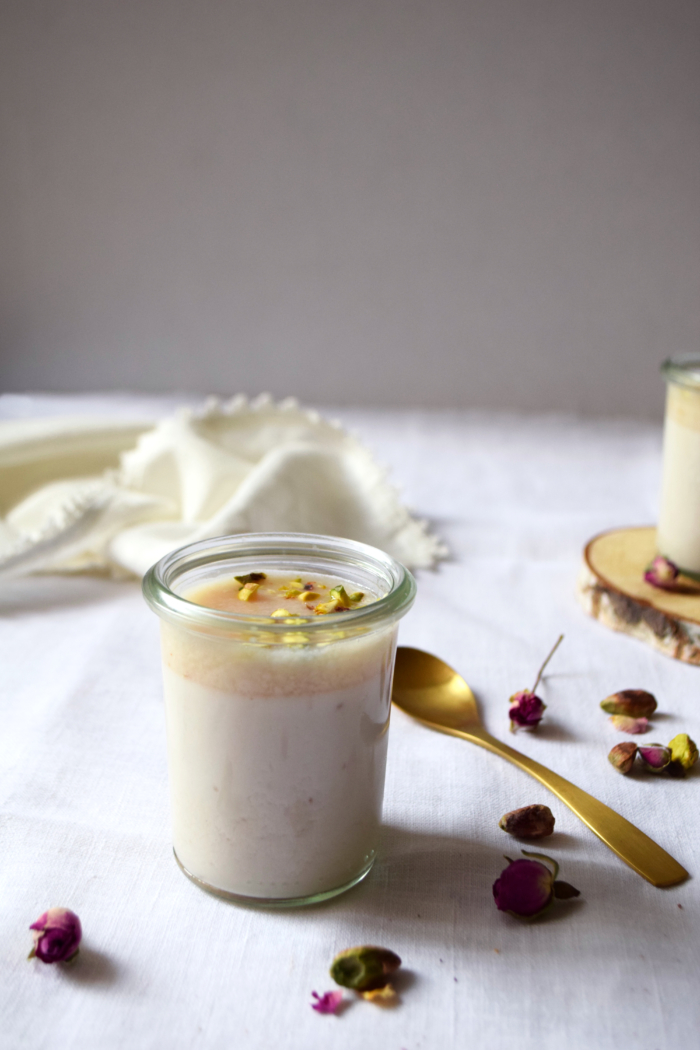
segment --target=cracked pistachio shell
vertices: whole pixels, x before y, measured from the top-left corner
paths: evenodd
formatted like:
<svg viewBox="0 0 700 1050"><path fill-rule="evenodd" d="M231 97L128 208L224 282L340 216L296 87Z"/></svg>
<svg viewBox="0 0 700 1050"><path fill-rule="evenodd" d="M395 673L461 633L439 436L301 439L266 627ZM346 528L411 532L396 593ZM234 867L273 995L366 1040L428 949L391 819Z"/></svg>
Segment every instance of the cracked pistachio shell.
<svg viewBox="0 0 700 1050"><path fill-rule="evenodd" d="M384 948L369 945L351 948L339 953L334 959L330 969L330 975L337 984L360 992L383 987L388 983L388 978L401 964L401 959L393 952Z"/></svg>
<svg viewBox="0 0 700 1050"><path fill-rule="evenodd" d="M622 715L634 718L649 717L653 714L657 707L657 702L653 694L641 689L626 689L613 694L602 701L600 705L603 710L612 715Z"/></svg>
<svg viewBox="0 0 700 1050"><path fill-rule="evenodd" d="M499 822L499 827L507 833L520 838L539 838L551 835L554 829L555 819L549 807L539 804L534 804L506 813Z"/></svg>
<svg viewBox="0 0 700 1050"><path fill-rule="evenodd" d="M659 773L665 770L671 760L671 754L670 749L662 745L655 743L638 747L638 753L644 767L648 772Z"/></svg>
<svg viewBox="0 0 700 1050"><path fill-rule="evenodd" d="M682 733L673 738L669 743L668 747L671 754L671 765L673 769L669 768L669 772L673 772L677 776L686 774L698 760L698 749L694 741L690 738L688 734Z"/></svg>
<svg viewBox="0 0 700 1050"><path fill-rule="evenodd" d="M637 735L645 733L649 729L650 723L646 717L634 718L624 715L612 715L609 720L617 731L624 732L633 735Z"/></svg>
<svg viewBox="0 0 700 1050"><path fill-rule="evenodd" d="M613 747L608 756L608 759L615 769L624 775L628 774L632 768L638 749L637 745L632 742L623 742Z"/></svg>

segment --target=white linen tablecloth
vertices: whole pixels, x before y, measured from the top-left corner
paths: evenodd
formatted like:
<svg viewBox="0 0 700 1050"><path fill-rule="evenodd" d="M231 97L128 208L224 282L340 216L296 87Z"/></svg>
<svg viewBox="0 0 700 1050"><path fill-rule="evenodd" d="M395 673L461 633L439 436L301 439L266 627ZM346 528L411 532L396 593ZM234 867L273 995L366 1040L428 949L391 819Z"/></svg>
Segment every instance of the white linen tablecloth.
<svg viewBox="0 0 700 1050"><path fill-rule="evenodd" d="M533 1050L565 1048L671 1050L696 1045L700 1022L697 888L693 880L670 890L654 889L623 864L554 797L508 763L462 741L429 731L397 711L393 712L382 855L365 883L323 906L285 912L241 909L203 893L180 874L171 855L157 620L144 605L138 583L81 577L34 577L2 584L0 599L2 669L0 754L1 1046L9 1048L257 1048L261 1050L474 1048ZM585 617L573 589L585 540L604 528L655 521L660 467L660 428L645 424L473 413L343 410L337 414L389 465L409 504L432 522L454 553L435 573L420 572L417 604L401 626L400 642L436 652L466 676L478 696L488 729L611 805L668 849L693 875L700 870L699 774L681 780L615 774L605 758L617 735L597 704L619 688L642 687L656 693L661 711L647 739L665 742L683 730L700 739L700 668L679 664ZM557 822L553 837L536 846L560 860L563 878L582 890L579 900L558 905L541 921L527 926L494 908L491 885L520 846L497 827L503 812L535 801L550 804ZM336 951L365 941L390 947L404 959L400 1004L391 1010L354 999L339 1017L311 1011L311 992L334 988L326 971ZM74 967L48 966L25 959L31 944L28 926L51 904L71 907L83 921L84 945ZM141 418L167 405L155 399L0 398L0 416L96 410ZM508 736L507 700L515 690L530 687L538 666L561 631L566 635L540 693L549 707L539 732Z"/></svg>

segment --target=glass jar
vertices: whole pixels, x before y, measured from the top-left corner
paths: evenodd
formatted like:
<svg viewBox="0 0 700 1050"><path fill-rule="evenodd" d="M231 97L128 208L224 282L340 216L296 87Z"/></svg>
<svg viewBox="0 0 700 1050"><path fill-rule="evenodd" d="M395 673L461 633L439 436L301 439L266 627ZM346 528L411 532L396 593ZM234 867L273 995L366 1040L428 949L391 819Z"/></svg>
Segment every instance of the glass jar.
<svg viewBox="0 0 700 1050"><path fill-rule="evenodd" d="M661 368L667 383L667 392L664 435L661 506L657 534L657 544L659 552L674 562L688 575L700 577L700 354L689 354L667 360Z"/></svg>
<svg viewBox="0 0 700 1050"><path fill-rule="evenodd" d="M415 600L415 581L406 568L378 549L346 539L302 534L245 534L205 540L170 553L149 570L142 584L147 603L160 616L170 790L175 858L186 875L203 888L240 902L282 906L317 902L347 890L367 875L375 858L382 806L393 670L398 622ZM318 574L341 579L378 599L363 606L293 622L205 607L186 598L203 585L253 571L311 579Z"/></svg>

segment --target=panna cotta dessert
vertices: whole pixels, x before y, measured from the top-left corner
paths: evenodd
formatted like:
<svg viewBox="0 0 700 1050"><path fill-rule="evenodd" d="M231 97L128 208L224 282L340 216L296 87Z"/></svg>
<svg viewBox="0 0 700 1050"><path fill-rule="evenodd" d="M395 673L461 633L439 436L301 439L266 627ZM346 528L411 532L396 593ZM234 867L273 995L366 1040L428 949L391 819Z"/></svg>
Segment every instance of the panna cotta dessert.
<svg viewBox="0 0 700 1050"><path fill-rule="evenodd" d="M173 553L152 568L144 581L145 597L161 618L163 673L174 850L181 869L203 887L242 901L280 905L317 901L347 889L367 874L374 860L381 817L393 670L398 620L412 604L416 587L408 571L379 550L336 538L272 534L218 538Z"/></svg>
<svg viewBox="0 0 700 1050"><path fill-rule="evenodd" d="M664 434L663 469L661 503L657 537L659 552L674 562L687 573L700 575L700 356L695 355L669 361L662 367L668 382Z"/></svg>

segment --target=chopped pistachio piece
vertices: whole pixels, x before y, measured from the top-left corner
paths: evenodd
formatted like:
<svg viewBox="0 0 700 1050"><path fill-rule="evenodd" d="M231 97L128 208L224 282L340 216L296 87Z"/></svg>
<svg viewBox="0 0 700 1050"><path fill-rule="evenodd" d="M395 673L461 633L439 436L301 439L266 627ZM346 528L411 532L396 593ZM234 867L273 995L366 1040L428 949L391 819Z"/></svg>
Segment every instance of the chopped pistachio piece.
<svg viewBox="0 0 700 1050"><path fill-rule="evenodd" d="M238 593L238 598L243 601L248 601L255 592L259 589L260 585L259 583L250 582L243 586Z"/></svg>
<svg viewBox="0 0 700 1050"><path fill-rule="evenodd" d="M292 614L284 608L281 608L276 610L270 614L272 618L278 619L287 618L291 618Z"/></svg>
<svg viewBox="0 0 700 1050"><path fill-rule="evenodd" d="M348 595L343 585L340 585L331 589L330 593L331 599L337 600L338 604L338 608L345 609L350 609L353 604L357 604L364 596L364 592L355 592L351 595Z"/></svg>
<svg viewBox="0 0 700 1050"><path fill-rule="evenodd" d="M311 601L320 598L320 594L312 590L306 590L298 594L299 601L306 602Z"/></svg>
<svg viewBox="0 0 700 1050"><path fill-rule="evenodd" d="M317 605L315 609L316 614L323 615L332 613L336 611L341 607L338 599L332 599L334 600Z"/></svg>
<svg viewBox="0 0 700 1050"><path fill-rule="evenodd" d="M388 983L380 988L369 989L358 993L363 999L383 1005L395 1005L398 1001L398 997L392 983Z"/></svg>
<svg viewBox="0 0 700 1050"><path fill-rule="evenodd" d="M252 572L244 575L234 577L235 580L243 585L251 583L258 583L267 578L265 573L259 572Z"/></svg>

